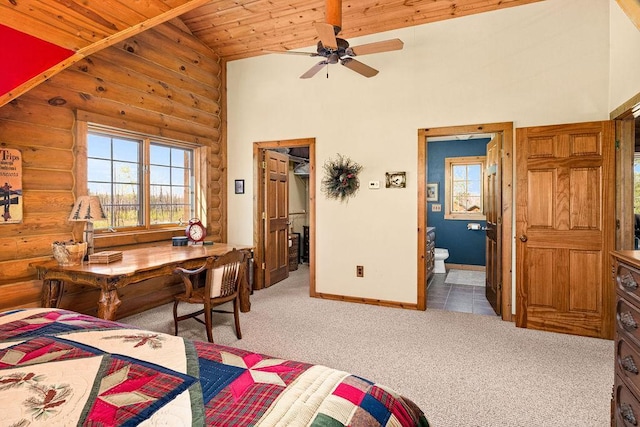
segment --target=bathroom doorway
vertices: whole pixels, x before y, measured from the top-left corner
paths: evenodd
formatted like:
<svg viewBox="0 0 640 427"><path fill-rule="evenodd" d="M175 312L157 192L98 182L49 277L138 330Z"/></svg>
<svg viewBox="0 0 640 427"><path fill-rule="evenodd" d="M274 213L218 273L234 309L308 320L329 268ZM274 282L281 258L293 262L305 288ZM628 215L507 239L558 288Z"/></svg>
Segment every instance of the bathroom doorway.
<svg viewBox="0 0 640 427"><path fill-rule="evenodd" d="M513 166L512 162L513 142L513 123L499 123L422 129L418 130L418 157L419 161L418 186L419 199L418 206L418 307L426 310L428 295L427 283L430 278L429 259L431 255L428 251L427 231L428 223L428 200L427 191L433 188L433 183L428 183L428 142L434 140L479 139L486 136L483 147L492 139L492 143L486 157L488 163L482 166L490 179L483 179L484 192L489 195L497 195L502 197L487 198L488 202L495 201L495 206L491 207L491 203L482 209L487 222L479 231L473 221L457 221L459 226L469 226L469 230L473 230L475 239L482 238L480 244L484 249L483 256L487 271L484 293L502 319L510 321L512 316L512 279L511 275L512 255L512 196ZM445 203L438 203L436 207L441 210ZM443 199L448 200L451 194L447 194ZM472 260L469 264L478 264ZM438 183L438 188L445 183Z"/></svg>

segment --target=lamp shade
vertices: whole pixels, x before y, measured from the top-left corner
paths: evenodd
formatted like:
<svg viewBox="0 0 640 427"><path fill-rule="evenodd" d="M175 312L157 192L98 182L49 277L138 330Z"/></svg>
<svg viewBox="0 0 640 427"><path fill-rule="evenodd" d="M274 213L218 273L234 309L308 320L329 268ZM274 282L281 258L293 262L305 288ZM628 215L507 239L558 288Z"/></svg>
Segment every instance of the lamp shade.
<svg viewBox="0 0 640 427"><path fill-rule="evenodd" d="M93 222L94 220L107 218L98 197L96 196L79 196L76 200L68 220L71 221L80 221Z"/></svg>

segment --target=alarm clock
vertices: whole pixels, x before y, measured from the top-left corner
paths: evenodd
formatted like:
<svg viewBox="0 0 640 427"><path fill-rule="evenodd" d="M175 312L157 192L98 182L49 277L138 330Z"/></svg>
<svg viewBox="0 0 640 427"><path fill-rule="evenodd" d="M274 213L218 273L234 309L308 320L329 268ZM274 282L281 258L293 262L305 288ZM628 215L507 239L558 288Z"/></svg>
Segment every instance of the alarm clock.
<svg viewBox="0 0 640 427"><path fill-rule="evenodd" d="M194 218L189 221L188 225L185 230L185 233L188 239L193 242L200 242L204 240L206 236L206 229L199 218Z"/></svg>

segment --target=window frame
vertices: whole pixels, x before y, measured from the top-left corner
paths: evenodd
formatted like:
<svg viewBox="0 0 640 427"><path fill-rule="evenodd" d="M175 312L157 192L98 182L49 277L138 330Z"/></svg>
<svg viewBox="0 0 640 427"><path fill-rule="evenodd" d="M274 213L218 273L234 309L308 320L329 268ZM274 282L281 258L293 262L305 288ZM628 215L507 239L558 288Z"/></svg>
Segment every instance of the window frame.
<svg viewBox="0 0 640 427"><path fill-rule="evenodd" d="M485 177L486 163L486 156L465 156L463 157L449 157L445 158L445 209L444 218L450 220L486 220L484 204L485 189L486 183ZM481 168L480 197L480 212L453 212L453 167L463 165L477 165L479 164Z"/></svg>
<svg viewBox="0 0 640 427"><path fill-rule="evenodd" d="M183 231L190 218L182 218L183 222L159 224L151 224L149 205L150 193L149 147L152 143L193 150L193 177L194 217L199 217L206 227L207 222L206 209L207 204L206 167L207 147L189 140L194 137L176 132L169 138L161 135L164 133L160 128L128 122L117 123L120 127L109 125L112 120L106 119L101 121L102 116L88 113L76 112L77 116L81 114L87 120L77 119L76 124L76 141L75 152L76 158L75 175L76 196L88 195L88 176L87 172L88 148L88 133L94 131L127 138L146 140L143 144L143 158L140 167L145 169L142 173L145 211L143 218L144 224L140 226L123 227L115 229L100 229L94 231L96 239L113 237L119 242L118 236L138 236L142 233L164 233L169 232L173 234L178 230ZM153 241L154 237L150 237L148 241ZM129 241L126 237L123 243Z"/></svg>

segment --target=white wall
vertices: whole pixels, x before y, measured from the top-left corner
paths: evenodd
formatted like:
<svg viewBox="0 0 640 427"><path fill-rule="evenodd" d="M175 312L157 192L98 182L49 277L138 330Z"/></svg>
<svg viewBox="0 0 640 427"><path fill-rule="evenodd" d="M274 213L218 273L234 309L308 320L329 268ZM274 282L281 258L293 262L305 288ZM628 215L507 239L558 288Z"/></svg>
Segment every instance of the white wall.
<svg viewBox="0 0 640 427"><path fill-rule="evenodd" d="M295 232L303 234L303 226L308 225L309 200L308 185L308 178L297 175L294 172L295 163L290 162L289 167L289 173L288 177L289 181L289 211L290 215L289 219L291 224L289 229Z"/></svg>
<svg viewBox="0 0 640 427"><path fill-rule="evenodd" d="M317 142L317 292L412 303L416 303L417 257L417 134L419 128L511 121L518 127L609 119L609 0L590 0L587 8L583 0L549 0L543 2L350 40L354 45L398 37L405 42L404 50L361 57L361 61L381 71L369 80L339 65L330 66L328 80L322 71L311 80L298 79L318 58L272 54L228 63L228 162L229 182L243 177L248 188L244 196L229 195L229 242L252 244L252 143L260 141L315 137ZM319 191L323 162L340 153L363 165L360 191L347 204L328 199ZM407 171L407 189L366 189L368 180L384 180L385 171ZM365 266L365 278L355 278L355 265Z"/></svg>
<svg viewBox="0 0 640 427"><path fill-rule="evenodd" d="M615 109L640 92L640 31L624 13L615 0L610 0L611 5L610 22L610 72L611 78L609 111Z"/></svg>

